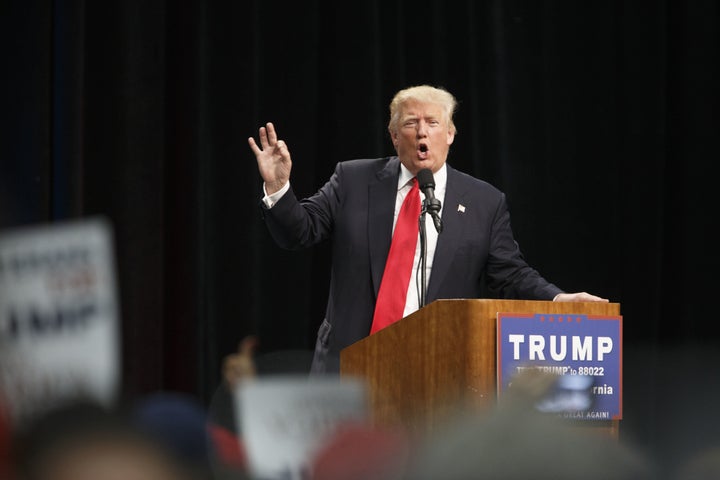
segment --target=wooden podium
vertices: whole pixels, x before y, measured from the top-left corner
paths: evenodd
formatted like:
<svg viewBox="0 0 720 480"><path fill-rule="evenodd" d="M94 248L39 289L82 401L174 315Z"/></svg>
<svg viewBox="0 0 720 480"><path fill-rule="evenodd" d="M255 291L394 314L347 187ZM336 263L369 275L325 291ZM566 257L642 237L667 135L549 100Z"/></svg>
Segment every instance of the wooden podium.
<svg viewBox="0 0 720 480"><path fill-rule="evenodd" d="M591 315L620 315L620 305L616 303L588 302L566 302L478 299L451 299L435 301L388 327L349 346L340 352L340 375L364 378L368 385L370 398L369 402L374 423L383 426L401 425L414 435L427 435L457 412L486 411L497 404L496 318L498 313L582 314ZM618 420L582 421L582 425L618 437Z"/></svg>

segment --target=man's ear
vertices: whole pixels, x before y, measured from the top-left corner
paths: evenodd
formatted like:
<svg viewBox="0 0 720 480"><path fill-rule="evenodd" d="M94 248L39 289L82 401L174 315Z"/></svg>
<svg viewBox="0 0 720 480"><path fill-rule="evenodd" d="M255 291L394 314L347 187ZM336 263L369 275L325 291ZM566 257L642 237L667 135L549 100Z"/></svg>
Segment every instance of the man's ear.
<svg viewBox="0 0 720 480"><path fill-rule="evenodd" d="M455 137L455 132L453 129L452 131L448 131L447 141L447 145L449 146L452 145L453 142Z"/></svg>
<svg viewBox="0 0 720 480"><path fill-rule="evenodd" d="M397 136L397 132L395 132L391 130L389 130L390 137L394 147L397 148L398 143Z"/></svg>

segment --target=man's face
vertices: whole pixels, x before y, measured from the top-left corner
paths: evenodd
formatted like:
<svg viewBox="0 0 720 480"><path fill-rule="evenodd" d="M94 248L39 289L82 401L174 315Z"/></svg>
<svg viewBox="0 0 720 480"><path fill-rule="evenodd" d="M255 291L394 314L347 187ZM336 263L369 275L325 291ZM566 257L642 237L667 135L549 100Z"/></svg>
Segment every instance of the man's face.
<svg viewBox="0 0 720 480"><path fill-rule="evenodd" d="M408 101L402 108L396 130L390 132L393 143L402 164L414 174L424 168L429 168L434 173L438 171L446 161L450 146L454 139L454 132L450 128L441 106L434 103L425 103L417 101Z"/></svg>

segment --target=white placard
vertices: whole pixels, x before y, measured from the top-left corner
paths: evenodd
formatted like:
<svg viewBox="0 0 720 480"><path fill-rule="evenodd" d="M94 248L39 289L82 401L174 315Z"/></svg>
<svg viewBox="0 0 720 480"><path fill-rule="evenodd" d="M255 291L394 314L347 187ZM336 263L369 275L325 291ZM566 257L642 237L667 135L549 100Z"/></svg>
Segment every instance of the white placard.
<svg viewBox="0 0 720 480"><path fill-rule="evenodd" d="M19 422L60 402L82 396L107 404L114 402L119 384L119 361L118 308L112 231L107 221L100 217L57 223L22 227L0 232L0 395L13 420Z"/></svg>
<svg viewBox="0 0 720 480"><path fill-rule="evenodd" d="M270 376L242 382L235 392L235 403L239 421L238 430L241 434L246 449L250 473L254 478L268 480L309 478L312 459L336 427L344 422L355 423L368 421L367 387L360 380L334 377L320 377Z"/></svg>

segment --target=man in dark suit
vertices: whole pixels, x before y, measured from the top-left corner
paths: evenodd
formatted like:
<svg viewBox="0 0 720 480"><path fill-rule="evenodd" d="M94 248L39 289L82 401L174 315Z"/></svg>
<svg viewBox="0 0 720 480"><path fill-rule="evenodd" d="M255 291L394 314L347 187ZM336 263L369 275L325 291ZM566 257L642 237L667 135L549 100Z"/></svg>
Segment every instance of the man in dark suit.
<svg viewBox="0 0 720 480"><path fill-rule="evenodd" d="M513 235L505 195L493 186L450 167L445 163L456 133L453 117L457 100L446 90L422 84L399 91L391 102L388 128L397 156L340 162L328 182L313 196L298 201L290 185L291 156L285 142L279 140L272 122L259 129L259 146L252 137L247 140L256 158L260 174L264 181L263 215L269 231L281 248L300 249L331 237L333 261L326 317L319 329L312 371L317 372L338 372L340 350L368 335L400 205L410 187L409 181L422 169L431 169L435 185L434 195L441 203L441 232L432 227L426 229L426 288L413 288L421 252L419 240L403 314L396 321L418 309L423 297L426 304L441 298L479 298L483 281L498 298L565 301L609 301L586 292L566 293L546 280L524 260Z"/></svg>

